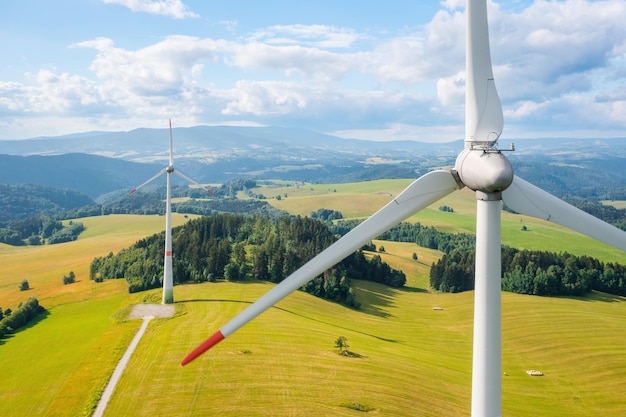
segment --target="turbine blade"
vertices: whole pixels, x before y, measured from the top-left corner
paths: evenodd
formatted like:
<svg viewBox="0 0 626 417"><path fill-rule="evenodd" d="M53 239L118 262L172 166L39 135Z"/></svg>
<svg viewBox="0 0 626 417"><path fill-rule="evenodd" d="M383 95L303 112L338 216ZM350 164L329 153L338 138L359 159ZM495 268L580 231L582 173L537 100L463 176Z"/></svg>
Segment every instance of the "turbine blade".
<svg viewBox="0 0 626 417"><path fill-rule="evenodd" d="M466 10L468 23L467 28L466 46L467 50L466 61L466 132L465 143L467 148L473 145L484 146L493 146L502 132L503 126L503 113L501 103L495 85L491 61L486 4L486 1L468 1Z"/></svg>
<svg viewBox="0 0 626 417"><path fill-rule="evenodd" d="M502 193L503 201L508 207L517 212L556 223L619 249L626 251L626 232L619 229L567 203L520 178L515 176L511 186Z"/></svg>
<svg viewBox="0 0 626 417"><path fill-rule="evenodd" d="M378 236L412 214L424 208L442 198L460 187L450 171L433 171L417 179L393 200L386 205L292 274L224 326L184 358L181 364L185 365L288 295L345 258L370 240Z"/></svg>
<svg viewBox="0 0 626 417"><path fill-rule="evenodd" d="M197 185L204 189L208 192L213 195L214 194L212 190L211 190L207 187L197 182L189 177L178 170L174 170L173 173L179 177L187 181L192 184Z"/></svg>
<svg viewBox="0 0 626 417"><path fill-rule="evenodd" d="M143 187L147 185L158 178L162 175L163 175L167 172L165 168L161 170L158 173L148 180L140 185L129 192L129 194L132 194L137 191Z"/></svg>

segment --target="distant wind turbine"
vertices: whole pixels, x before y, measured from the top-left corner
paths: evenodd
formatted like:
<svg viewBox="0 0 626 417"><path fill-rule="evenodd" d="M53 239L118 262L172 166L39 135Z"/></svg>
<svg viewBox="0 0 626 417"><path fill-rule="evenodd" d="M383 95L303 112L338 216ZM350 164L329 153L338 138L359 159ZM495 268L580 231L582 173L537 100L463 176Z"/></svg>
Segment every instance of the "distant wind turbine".
<svg viewBox="0 0 626 417"><path fill-rule="evenodd" d="M205 189L211 194L214 194L211 190L195 181L174 168L173 159L173 150L172 129L171 118L169 121L169 165L161 170L154 176L134 189L130 191L129 195L134 193L163 175L166 175L166 214L165 237L164 269L163 282L163 287L162 304L170 304L174 302L173 291L172 241L171 224L171 174L176 175L192 184L197 185Z"/></svg>
<svg viewBox="0 0 626 417"><path fill-rule="evenodd" d="M458 155L454 169L433 171L417 179L393 200L299 269L225 325L183 359L182 366L187 364L279 301L346 257L366 243L411 215L430 205L456 190L466 186L475 192L477 201L472 394L472 417L496 417L502 415L501 386L501 216L502 202L516 212L554 222L620 249L626 251L626 233L570 205L514 175L511 163L496 145L503 128L503 111L494 83L490 54L486 0L468 0L466 12L467 20L466 93L466 126L464 150Z"/></svg>

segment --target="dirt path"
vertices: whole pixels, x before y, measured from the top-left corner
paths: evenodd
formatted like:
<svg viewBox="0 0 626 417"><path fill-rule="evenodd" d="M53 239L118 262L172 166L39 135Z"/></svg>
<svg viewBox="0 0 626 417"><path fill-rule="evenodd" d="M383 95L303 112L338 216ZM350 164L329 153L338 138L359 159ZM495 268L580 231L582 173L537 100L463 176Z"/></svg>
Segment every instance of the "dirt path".
<svg viewBox="0 0 626 417"><path fill-rule="evenodd" d="M174 305L146 304L135 305L128 318L135 319L143 318L143 322L141 326L122 357L118 363L101 397L92 417L102 417L106 409L108 403L122 374L139 342L144 334L151 319L169 317L173 315L175 310Z"/></svg>

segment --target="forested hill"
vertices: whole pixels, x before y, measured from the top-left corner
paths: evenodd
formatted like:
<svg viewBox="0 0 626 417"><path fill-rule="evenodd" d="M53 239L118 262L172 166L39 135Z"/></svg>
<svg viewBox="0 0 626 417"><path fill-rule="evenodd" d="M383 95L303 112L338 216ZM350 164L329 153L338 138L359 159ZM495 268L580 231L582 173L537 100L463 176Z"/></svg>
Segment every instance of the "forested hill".
<svg viewBox="0 0 626 417"><path fill-rule="evenodd" d="M173 230L173 273L174 283L226 280L233 281L262 280L278 283L335 241L335 237L323 222L305 217L293 217L285 216L274 222L268 217L219 214L193 220ZM90 278L97 281L105 279L124 278L129 282L129 293L162 286L164 242L164 232L141 240L118 254L94 259L90 268ZM407 281L404 272L391 269L377 254L369 261L361 251L357 251L340 263L304 286L304 290L317 296L355 307L359 305L350 287L350 278L374 281L394 287L403 287Z"/></svg>
<svg viewBox="0 0 626 417"><path fill-rule="evenodd" d="M86 154L71 153L60 155L31 155L27 156L5 155L0 154L0 165L3 169L0 173L0 184L38 184L63 189L71 189L89 196L94 199L105 193L122 189L131 189L151 177L163 168L164 164L140 163Z"/></svg>
<svg viewBox="0 0 626 417"><path fill-rule="evenodd" d="M85 206L94 204L94 201L86 195L70 189L60 189L44 185L22 184L12 185L0 184L0 226L12 220L22 219L34 216L43 213L50 214L54 214L63 212Z"/></svg>

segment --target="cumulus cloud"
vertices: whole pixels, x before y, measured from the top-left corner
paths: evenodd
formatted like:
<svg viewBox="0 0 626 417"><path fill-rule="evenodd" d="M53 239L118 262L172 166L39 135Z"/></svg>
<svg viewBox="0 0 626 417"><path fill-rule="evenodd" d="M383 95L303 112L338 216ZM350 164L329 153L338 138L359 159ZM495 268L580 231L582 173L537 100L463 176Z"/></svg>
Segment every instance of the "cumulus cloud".
<svg viewBox="0 0 626 417"><path fill-rule="evenodd" d="M227 42L178 35L168 37L157 43L135 51L115 47L111 39L103 38L74 44L73 47L92 48L99 52L90 67L97 77L111 87L146 95L166 95L178 90L187 80L187 76L195 78L202 74L203 67L201 63L214 60L217 54L224 48Z"/></svg>
<svg viewBox="0 0 626 417"><path fill-rule="evenodd" d="M117 4L128 8L134 12L141 12L172 17L177 19L192 18L200 17L197 14L191 11L185 6L181 0L102 0L108 4Z"/></svg>
<svg viewBox="0 0 626 417"><path fill-rule="evenodd" d="M77 75L65 70L47 67L32 73L25 82L0 82L0 114L80 114L101 114L106 123L118 116L137 121L161 117L178 117L188 123L252 123L306 126L318 130L382 137L446 138L463 132L465 76L465 1L447 0L427 24L397 33L360 32L354 29L325 25L274 25L230 39L173 34L137 47L129 47L111 36L76 42L71 47L94 52L88 67L91 73ZM574 124L587 133L593 127L626 128L626 70L626 3L620 0L575 0L553 1L537 0L528 5L505 10L489 0L491 46L496 82L504 107L505 121L520 131L521 127L569 130ZM174 17L193 17L181 1L105 0L125 5L133 10L165 14Z"/></svg>

